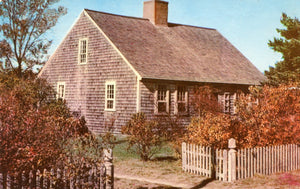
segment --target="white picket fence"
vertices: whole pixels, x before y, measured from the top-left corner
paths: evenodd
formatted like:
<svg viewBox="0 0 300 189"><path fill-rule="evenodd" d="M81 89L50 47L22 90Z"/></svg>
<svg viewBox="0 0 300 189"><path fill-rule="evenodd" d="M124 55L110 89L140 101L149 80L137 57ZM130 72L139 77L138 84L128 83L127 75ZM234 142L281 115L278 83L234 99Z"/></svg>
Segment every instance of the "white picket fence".
<svg viewBox="0 0 300 189"><path fill-rule="evenodd" d="M288 145L273 146L254 148L241 149L237 150L237 179L241 179L251 177L256 174L260 174L267 175L275 173L290 171L300 169L300 146L295 144L286 144Z"/></svg>
<svg viewBox="0 0 300 189"><path fill-rule="evenodd" d="M215 155L216 155L215 159L216 163L215 170L215 178L219 180L225 180L225 177L227 180L228 174L228 162L227 164L228 158L228 151L226 150L220 150L216 149L216 151Z"/></svg>
<svg viewBox="0 0 300 189"><path fill-rule="evenodd" d="M182 166L183 170L193 173L209 177L213 176L212 175L212 169L211 171L212 163L212 157L211 150L213 150L209 147L200 146L192 144L188 144L184 143L182 145Z"/></svg>
<svg viewBox="0 0 300 189"><path fill-rule="evenodd" d="M236 150L235 147L235 140L230 138L229 145L229 149L222 150L218 149L213 150L212 148L193 144L182 143L182 169L187 172L193 173L209 177L214 177L219 180L230 181L252 177L256 174L260 174L267 175L275 173L290 171L300 169L300 146L295 144L253 148L240 149Z"/></svg>

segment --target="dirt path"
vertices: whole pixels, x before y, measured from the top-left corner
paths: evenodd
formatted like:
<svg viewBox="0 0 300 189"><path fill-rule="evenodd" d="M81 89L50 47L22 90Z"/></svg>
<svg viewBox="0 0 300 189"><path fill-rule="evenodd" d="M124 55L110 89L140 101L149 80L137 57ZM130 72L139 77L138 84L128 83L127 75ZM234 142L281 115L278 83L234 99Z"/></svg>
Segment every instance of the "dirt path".
<svg viewBox="0 0 300 189"><path fill-rule="evenodd" d="M293 188L300 188L300 171L297 171L289 173L276 174L267 176L261 175L257 175L253 178L241 180L231 183L220 181L210 179L205 177L189 174L185 175L185 173L181 174L167 174L153 175L153 173L143 172L145 174L137 174L133 173L138 169L136 167L125 173L121 166L120 170L118 167L115 171L115 188L118 189L176 189L194 189L205 188L209 189L220 188L228 189L253 188L262 189L267 188L271 189L276 188L276 189Z"/></svg>
<svg viewBox="0 0 300 189"><path fill-rule="evenodd" d="M146 183L151 184L156 187L158 186L178 188L190 188L191 186L185 183L177 183L173 181L171 181L159 179L143 178L144 177L135 176L123 175L115 174L115 178L117 178L117 180L130 180L132 182Z"/></svg>
<svg viewBox="0 0 300 189"><path fill-rule="evenodd" d="M182 171L180 166L177 165L178 162L158 162L160 163L154 162L149 162L145 163L140 161L132 160L128 160L124 161L115 164L115 178L117 178L116 182L118 183L119 188L121 188L120 181L124 188L127 179L129 183L134 183L135 180L138 183L142 183L142 182L150 184L151 183L151 187L147 185L147 188L160 187L165 186L162 188L191 188L196 185L208 179L202 176L189 174ZM139 185L139 187L135 186L131 188L138 188L144 185Z"/></svg>

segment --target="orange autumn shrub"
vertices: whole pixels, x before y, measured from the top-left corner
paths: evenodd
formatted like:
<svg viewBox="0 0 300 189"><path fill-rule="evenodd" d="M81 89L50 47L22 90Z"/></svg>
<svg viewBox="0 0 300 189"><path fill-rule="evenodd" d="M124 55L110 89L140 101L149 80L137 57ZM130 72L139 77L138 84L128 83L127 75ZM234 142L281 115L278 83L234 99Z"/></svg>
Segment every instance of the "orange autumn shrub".
<svg viewBox="0 0 300 189"><path fill-rule="evenodd" d="M186 138L189 142L206 146L208 146L220 148L226 148L227 146L228 139L229 139L231 135L230 131L231 123L230 117L228 115L219 113L220 114L214 114L209 112L204 116L200 116L192 118L192 120L190 124L187 129L187 136Z"/></svg>
<svg viewBox="0 0 300 189"><path fill-rule="evenodd" d="M227 148L227 143L229 138L235 138L237 142L237 147L249 147L286 144L292 143L297 144L300 142L300 89L299 84L295 83L285 85L281 85L278 87L265 86L261 87L249 87L249 94L240 94L236 104L237 116L231 116L220 113L216 111L201 109L201 114L193 118L187 129L186 137L186 141L193 143L220 148ZM207 103L201 107L205 107ZM210 107L218 107L214 105ZM206 94L207 90L203 92Z"/></svg>
<svg viewBox="0 0 300 189"><path fill-rule="evenodd" d="M241 95L236 105L240 124L246 133L247 131L247 135L242 142L248 147L256 146L275 145L293 143L300 143L300 89L298 84L294 83L287 85L281 85L277 87L264 86L263 88L251 87L250 90L250 94L246 95Z"/></svg>

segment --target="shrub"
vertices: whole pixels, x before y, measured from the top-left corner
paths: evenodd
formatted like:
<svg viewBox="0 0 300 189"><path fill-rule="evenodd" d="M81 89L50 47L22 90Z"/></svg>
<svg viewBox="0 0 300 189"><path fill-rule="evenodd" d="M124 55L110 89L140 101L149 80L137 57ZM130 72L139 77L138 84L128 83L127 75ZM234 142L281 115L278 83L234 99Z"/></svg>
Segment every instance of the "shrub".
<svg viewBox="0 0 300 189"><path fill-rule="evenodd" d="M184 138L186 131L186 127L182 124L182 120L185 119L180 115L172 116L168 114L169 115L159 116L161 117L156 117L156 122L159 123L160 127L161 134L165 140L169 142L169 143L172 147L175 153L176 157L181 157L181 145L184 140Z"/></svg>
<svg viewBox="0 0 300 189"><path fill-rule="evenodd" d="M237 103L237 110L240 126L247 135L240 142L245 144L245 146L250 146L277 145L291 143L300 143L300 90L297 83L287 85L281 85L278 87L265 86L261 88L254 87L250 88L250 94L246 95L241 95Z"/></svg>
<svg viewBox="0 0 300 189"><path fill-rule="evenodd" d="M67 139L81 134L81 132L85 132L83 120L76 119L72 118L68 108L63 101L49 100L54 93L50 86L43 80L37 79L32 80L19 78L11 74L0 74L0 150L0 170L6 172L12 172L15 170L25 170L46 168L55 164L62 151L62 144Z"/></svg>
<svg viewBox="0 0 300 189"><path fill-rule="evenodd" d="M115 127L114 128L115 118L113 117L108 120L110 121L105 122L104 128L104 132L99 135L100 139L101 137L102 144L105 149L113 149L115 147L116 137L113 133L114 133Z"/></svg>
<svg viewBox="0 0 300 189"><path fill-rule="evenodd" d="M227 142L229 138L236 138L238 147L250 147L272 145L277 145L300 142L300 90L297 83L286 85L281 85L278 87L262 86L264 87L249 87L250 94L240 94L236 104L237 116L230 116L219 113L215 113L204 111L205 113L193 118L188 128L186 139L194 143L222 148L227 147Z"/></svg>
<svg viewBox="0 0 300 189"><path fill-rule="evenodd" d="M192 101L192 103L197 114L200 116L204 115L207 112L216 113L220 113L221 111L221 107L219 103L218 104L218 99L216 95L215 96L216 89L215 89L210 86L205 85L195 89L194 95Z"/></svg>
<svg viewBox="0 0 300 189"><path fill-rule="evenodd" d="M231 131L230 133L231 125L231 121L229 116L224 114L218 113L220 114L215 114L208 112L205 115L196 117L193 117L191 122L187 129L187 131L186 140L192 143L199 144L206 146L209 146L217 148L226 148L228 140L231 136Z"/></svg>
<svg viewBox="0 0 300 189"><path fill-rule="evenodd" d="M133 147L140 156L140 158L144 161L148 161L155 153L159 148L162 142L161 138L163 134L161 128L157 122L153 121L147 120L144 113L136 113L138 114L133 114L131 119L127 124L127 125L122 127L122 133L125 134L129 135L128 138L129 144L129 148Z"/></svg>
<svg viewBox="0 0 300 189"><path fill-rule="evenodd" d="M71 138L64 144L64 149L62 154L64 154L63 161L64 159L65 167L74 174L70 177L76 176L80 176L79 174L84 171L87 167L88 166L96 166L100 168L103 161L103 147L101 139L90 133L77 137Z"/></svg>
<svg viewBox="0 0 300 189"><path fill-rule="evenodd" d="M231 121L230 116L221 113L221 107L215 94L216 90L209 86L202 86L197 88L194 95L192 103L196 112L196 116L192 118L191 122L187 128L187 131L185 135L185 140L193 143L220 148L224 148L227 147L227 141L231 135L230 128L231 130Z"/></svg>

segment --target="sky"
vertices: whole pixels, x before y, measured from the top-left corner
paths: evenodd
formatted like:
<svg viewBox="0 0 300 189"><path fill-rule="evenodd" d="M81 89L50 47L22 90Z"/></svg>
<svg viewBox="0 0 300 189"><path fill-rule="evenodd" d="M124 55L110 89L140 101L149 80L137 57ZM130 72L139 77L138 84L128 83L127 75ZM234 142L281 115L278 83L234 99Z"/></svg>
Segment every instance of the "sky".
<svg viewBox="0 0 300 189"><path fill-rule="evenodd" d="M169 2L169 14L168 21L172 23L184 24L203 27L215 28L226 38L262 72L269 70L269 66L273 66L276 62L281 60L281 54L273 51L268 45L268 41L274 39L274 37L280 37L275 28L284 28L280 21L281 16L284 11L289 16L293 18L300 18L300 0L165 0ZM142 17L143 13L143 4L144 0L61 0L55 5L63 6L68 9L68 13L64 16L60 18L56 26L49 31L48 38L53 39L53 44L48 54L52 54L65 37L84 8L93 10L127 16Z"/></svg>

